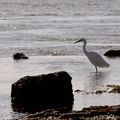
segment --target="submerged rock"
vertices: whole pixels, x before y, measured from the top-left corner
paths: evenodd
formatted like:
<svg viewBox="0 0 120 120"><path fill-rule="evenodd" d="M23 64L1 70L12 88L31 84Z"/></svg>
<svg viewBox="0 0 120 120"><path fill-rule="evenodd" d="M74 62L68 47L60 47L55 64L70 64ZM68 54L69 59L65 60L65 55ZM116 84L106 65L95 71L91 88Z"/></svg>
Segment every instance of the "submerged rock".
<svg viewBox="0 0 120 120"><path fill-rule="evenodd" d="M82 90L76 89L74 92L78 93L83 92Z"/></svg>
<svg viewBox="0 0 120 120"><path fill-rule="evenodd" d="M97 90L96 92L95 90L95 94L101 94L105 91L101 90Z"/></svg>
<svg viewBox="0 0 120 120"><path fill-rule="evenodd" d="M17 60L22 59L27 59L29 58L22 53L16 53L14 54L13 55L13 59Z"/></svg>
<svg viewBox="0 0 120 120"><path fill-rule="evenodd" d="M104 55L108 57L120 57L120 50L111 50L107 51Z"/></svg>
<svg viewBox="0 0 120 120"><path fill-rule="evenodd" d="M69 110L73 109L72 108L74 98L73 97L73 93L71 81L72 78L71 77L67 72L61 71L62 72L57 72L48 74L44 75L46 74L35 76L27 76L22 78L12 85L11 98L12 106L14 111L19 111L26 112L24 111L33 112L40 111L45 109L54 108L59 108L64 107Z"/></svg>

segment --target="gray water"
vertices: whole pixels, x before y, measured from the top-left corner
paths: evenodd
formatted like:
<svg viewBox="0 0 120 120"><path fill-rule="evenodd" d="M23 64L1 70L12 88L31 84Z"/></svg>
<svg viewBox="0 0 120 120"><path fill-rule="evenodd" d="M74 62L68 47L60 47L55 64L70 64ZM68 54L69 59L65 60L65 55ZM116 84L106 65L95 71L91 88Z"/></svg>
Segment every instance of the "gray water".
<svg viewBox="0 0 120 120"><path fill-rule="evenodd" d="M120 0L43 0L4 0L0 0L0 119L18 119L25 115L22 113L13 112L11 106L11 101L10 97L11 91L11 85L22 77L29 75L34 75L45 74L49 73L63 70L68 72L72 77L73 91L77 89L88 91L95 91L99 89L105 85L112 84L120 84L120 63L119 65L120 58L116 58L112 59L104 57L106 61L110 64L110 67L104 69L100 68L99 71L97 81L95 75L95 68L91 65L89 61L83 53L82 48L82 44L72 44L77 40L83 37L86 38L88 43L87 48L90 51L95 51L103 55L107 50L112 49L119 49L120 45ZM88 107L94 105L115 105L120 104L120 94L85 95L74 92L75 101L74 102L73 110L80 110L84 107ZM17 52L24 52L30 58L27 60L15 61L12 59L12 55Z"/></svg>

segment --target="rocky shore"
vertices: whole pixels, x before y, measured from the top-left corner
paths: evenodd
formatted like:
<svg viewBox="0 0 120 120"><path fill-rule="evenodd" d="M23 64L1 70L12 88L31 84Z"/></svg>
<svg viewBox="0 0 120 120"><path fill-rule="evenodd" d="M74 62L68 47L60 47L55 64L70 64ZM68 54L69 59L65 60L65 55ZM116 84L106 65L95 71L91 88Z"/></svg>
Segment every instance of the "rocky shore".
<svg viewBox="0 0 120 120"><path fill-rule="evenodd" d="M68 113L64 113L64 111L58 111L51 109L53 110L48 110L36 113L37 114L32 114L25 117L24 120L120 120L120 105L115 105L117 106L93 106L88 108L84 108L80 111L73 111Z"/></svg>
<svg viewBox="0 0 120 120"><path fill-rule="evenodd" d="M107 105L105 106L92 106L88 108L84 108L80 111L76 111L66 112L65 109L59 109L57 110L51 109L40 112L34 113L36 114L31 114L25 117L24 120L120 120L120 105L111 106L107 106ZM83 94L87 93L88 95L91 94L99 94L110 93L108 94L112 93L116 93L119 94L120 90L120 85L106 85L108 86L104 86L103 89L90 93L85 92L85 91L78 90L74 91L79 93L78 94L82 92Z"/></svg>
<svg viewBox="0 0 120 120"><path fill-rule="evenodd" d="M112 106L92 106L88 108L84 108L80 111L72 111L73 101L74 103L74 97L73 93L72 84L71 82L72 78L68 73L64 71L59 71L61 72L58 72L46 74L35 76L26 76L17 81L16 83L12 84L11 95L11 103L13 110L13 111L22 112L28 112L29 114L21 120L120 120L120 105ZM104 86L98 90L91 92L84 91L80 90L79 89L74 91L75 92L79 94L88 94L86 95L93 94L102 94L106 93L111 94L111 93L115 94L119 94L120 92L120 85L111 84L113 85L108 85Z"/></svg>

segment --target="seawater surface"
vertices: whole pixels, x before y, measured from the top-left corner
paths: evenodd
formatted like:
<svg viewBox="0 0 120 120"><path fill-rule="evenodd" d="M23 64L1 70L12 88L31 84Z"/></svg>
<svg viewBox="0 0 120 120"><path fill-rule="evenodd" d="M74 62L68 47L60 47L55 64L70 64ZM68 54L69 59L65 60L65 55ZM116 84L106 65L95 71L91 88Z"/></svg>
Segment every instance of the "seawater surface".
<svg viewBox="0 0 120 120"><path fill-rule="evenodd" d="M36 75L45 74L58 71L67 71L71 75L72 79L73 91L77 89L88 91L95 91L99 89L105 85L112 84L120 84L120 58L116 58L112 59L104 57L103 55L107 50L112 49L120 49L120 1L118 0L64 0L38 0L1 0L0 3L0 119L18 119L26 115L22 113L13 112L11 106L11 85L22 77L29 75ZM75 101L74 102L73 110L80 110L84 107L88 107L94 105L115 105L120 104L120 94L85 95L74 92ZM88 43L87 46L88 51L94 51L100 53L104 58L110 65L110 67L105 69L99 68L98 78L96 80L95 68L89 61L83 53L82 48L82 44L73 44L74 42L82 37L86 38ZM24 52L30 58L27 60L13 61L12 56L15 52Z"/></svg>

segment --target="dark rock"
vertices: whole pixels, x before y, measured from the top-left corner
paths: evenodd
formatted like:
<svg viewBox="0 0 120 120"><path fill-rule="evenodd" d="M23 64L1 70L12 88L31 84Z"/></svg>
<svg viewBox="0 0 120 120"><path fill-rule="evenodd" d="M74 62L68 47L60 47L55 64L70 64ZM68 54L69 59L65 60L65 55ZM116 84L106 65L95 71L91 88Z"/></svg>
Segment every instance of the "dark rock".
<svg viewBox="0 0 120 120"><path fill-rule="evenodd" d="M107 51L104 55L108 57L120 57L120 50L111 50Z"/></svg>
<svg viewBox="0 0 120 120"><path fill-rule="evenodd" d="M27 76L22 78L12 85L11 98L12 106L14 111L19 111L26 112L24 111L33 112L40 111L45 109L54 108L59 108L64 107L69 109L67 110L71 110L72 108L74 98L73 97L73 93L71 81L72 78L70 76L67 72L62 71L60 72L51 73L46 75L31 76Z"/></svg>
<svg viewBox="0 0 120 120"><path fill-rule="evenodd" d="M94 93L99 94L101 94L105 91L99 90L98 90Z"/></svg>
<svg viewBox="0 0 120 120"><path fill-rule="evenodd" d="M76 89L74 92L78 93L83 92L82 90Z"/></svg>
<svg viewBox="0 0 120 120"><path fill-rule="evenodd" d="M16 60L23 59L27 59L29 58L22 53L17 53L13 55L13 58Z"/></svg>

